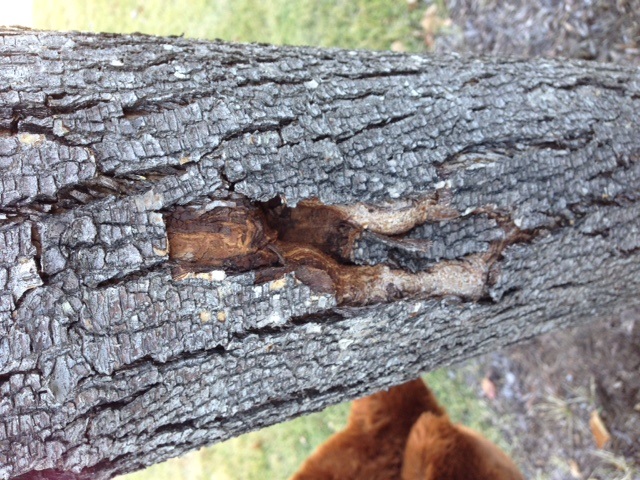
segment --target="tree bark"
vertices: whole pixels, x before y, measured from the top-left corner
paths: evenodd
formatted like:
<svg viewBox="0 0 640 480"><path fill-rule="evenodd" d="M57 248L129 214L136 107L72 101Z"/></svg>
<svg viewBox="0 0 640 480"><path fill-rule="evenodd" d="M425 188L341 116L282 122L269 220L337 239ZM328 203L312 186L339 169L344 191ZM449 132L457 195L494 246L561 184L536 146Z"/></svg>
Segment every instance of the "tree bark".
<svg viewBox="0 0 640 480"><path fill-rule="evenodd" d="M0 478L110 478L221 440L407 380L422 371L453 363L554 329L640 310L640 72L636 69L593 63L547 60L519 61L214 43L177 38L1 30L0 56Z"/></svg>

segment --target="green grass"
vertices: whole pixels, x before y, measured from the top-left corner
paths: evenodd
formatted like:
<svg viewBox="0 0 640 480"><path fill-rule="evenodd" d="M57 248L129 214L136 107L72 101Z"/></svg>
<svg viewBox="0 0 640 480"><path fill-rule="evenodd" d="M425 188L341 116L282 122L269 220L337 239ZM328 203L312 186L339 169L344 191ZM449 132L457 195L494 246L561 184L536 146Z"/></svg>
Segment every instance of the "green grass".
<svg viewBox="0 0 640 480"><path fill-rule="evenodd" d="M34 0L34 20L37 28L68 30L101 31L125 33L138 32L163 35L182 35L199 38L219 38L232 41L385 50L395 41L402 41L407 49L412 51L425 50L419 35L422 9L409 10L405 1L393 0L191 0L187 3L181 0L112 0L78 1Z"/></svg>
<svg viewBox="0 0 640 480"><path fill-rule="evenodd" d="M232 41L385 50L394 42L401 42L407 51L425 51L420 26L424 6L410 12L404 0L192 0L188 2L173 0L70 0L65 2L50 0L34 0L35 27L43 29L117 32L122 33L139 32L162 35L182 35L197 38L219 38ZM125 480L210 480L241 480L286 479L319 444L344 426L350 405L346 403L288 422L245 435L121 478ZM489 438L503 447L507 447L490 421L491 411L464 382L460 373L453 373L449 370L439 370L425 377L442 404L446 406L452 419L481 431ZM436 2L443 12L442 2Z"/></svg>

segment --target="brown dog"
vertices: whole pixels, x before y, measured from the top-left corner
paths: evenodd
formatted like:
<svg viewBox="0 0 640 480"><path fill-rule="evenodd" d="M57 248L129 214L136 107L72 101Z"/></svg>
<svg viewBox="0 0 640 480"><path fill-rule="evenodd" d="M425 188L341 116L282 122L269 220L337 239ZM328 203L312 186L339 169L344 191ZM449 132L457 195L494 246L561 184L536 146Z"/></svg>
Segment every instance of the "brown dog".
<svg viewBox="0 0 640 480"><path fill-rule="evenodd" d="M332 437L315 451L290 480L525 480L510 458L496 446L474 431L452 423L431 392L422 381L418 379L353 402L351 411L346 428Z"/></svg>

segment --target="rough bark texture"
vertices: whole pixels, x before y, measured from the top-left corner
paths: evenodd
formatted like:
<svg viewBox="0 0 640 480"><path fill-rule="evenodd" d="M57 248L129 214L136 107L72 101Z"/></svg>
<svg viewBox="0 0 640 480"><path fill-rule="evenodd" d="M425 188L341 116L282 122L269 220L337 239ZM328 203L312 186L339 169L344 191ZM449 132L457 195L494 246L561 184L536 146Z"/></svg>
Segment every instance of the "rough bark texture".
<svg viewBox="0 0 640 480"><path fill-rule="evenodd" d="M160 461L183 452L409 379L418 373L556 329L640 306L640 73L635 69L581 62L472 59L200 42L176 38L46 33L4 29L0 46L0 478L106 478ZM312 215L317 231L300 220Z"/></svg>

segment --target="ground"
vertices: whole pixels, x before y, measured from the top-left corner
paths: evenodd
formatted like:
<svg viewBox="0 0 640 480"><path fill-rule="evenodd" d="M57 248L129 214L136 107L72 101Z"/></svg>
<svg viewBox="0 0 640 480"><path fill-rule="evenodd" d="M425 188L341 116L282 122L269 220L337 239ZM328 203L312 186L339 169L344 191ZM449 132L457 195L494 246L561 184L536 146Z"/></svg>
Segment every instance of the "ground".
<svg viewBox="0 0 640 480"><path fill-rule="evenodd" d="M562 332L550 333L523 344L470 361L461 367L469 384L476 385L476 395L493 396L492 387L495 387L495 398L489 402L497 426L510 446L511 454L528 478L546 480L585 479L616 480L640 480L640 358L640 317L637 312L629 312L629 318L594 323ZM589 421L596 411L612 438L604 449L598 449Z"/></svg>

